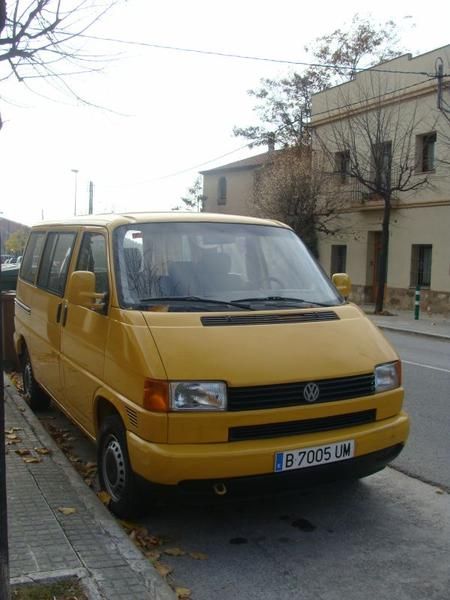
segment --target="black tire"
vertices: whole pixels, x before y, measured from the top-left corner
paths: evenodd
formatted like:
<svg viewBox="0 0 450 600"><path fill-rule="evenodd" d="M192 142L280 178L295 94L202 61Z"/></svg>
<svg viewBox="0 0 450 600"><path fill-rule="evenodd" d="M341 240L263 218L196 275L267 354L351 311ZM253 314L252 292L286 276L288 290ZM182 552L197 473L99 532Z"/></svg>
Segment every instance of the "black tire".
<svg viewBox="0 0 450 600"><path fill-rule="evenodd" d="M98 446L98 471L101 488L107 492L111 499L109 505L110 511L121 518L129 518L141 514L141 491L130 464L126 440L126 435L122 420L118 415L112 415L105 418L101 425Z"/></svg>
<svg viewBox="0 0 450 600"><path fill-rule="evenodd" d="M34 377L31 361L27 350L25 350L22 360L23 395L27 403L33 411L45 410L49 408L50 404L50 398L42 389L37 382Z"/></svg>

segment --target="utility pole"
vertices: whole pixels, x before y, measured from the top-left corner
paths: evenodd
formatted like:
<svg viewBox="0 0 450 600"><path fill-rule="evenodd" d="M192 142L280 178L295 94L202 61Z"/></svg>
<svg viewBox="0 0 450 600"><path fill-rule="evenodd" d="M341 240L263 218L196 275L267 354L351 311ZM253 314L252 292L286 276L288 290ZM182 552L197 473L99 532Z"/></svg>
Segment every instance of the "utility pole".
<svg viewBox="0 0 450 600"><path fill-rule="evenodd" d="M443 83L445 75L444 72L444 63L442 57L437 57L435 64L435 69L436 71L435 76L437 79L437 107L447 120L450 122L450 106L443 97L443 90L444 88Z"/></svg>
<svg viewBox="0 0 450 600"><path fill-rule="evenodd" d="M90 181L89 184L89 207L88 214L93 214L93 210L94 190L94 185L92 181Z"/></svg>
<svg viewBox="0 0 450 600"><path fill-rule="evenodd" d="M3 312L2 293L0 290L0 598L3 600L10 600L9 567L8 534L7 507L6 470L5 443L5 401L4 390L3 367ZM0 282L1 280L1 261L0 263Z"/></svg>
<svg viewBox="0 0 450 600"><path fill-rule="evenodd" d="M74 183L74 216L78 215L77 214L77 194L78 180L78 176L79 170L77 169L71 169L71 170L74 174L75 178Z"/></svg>

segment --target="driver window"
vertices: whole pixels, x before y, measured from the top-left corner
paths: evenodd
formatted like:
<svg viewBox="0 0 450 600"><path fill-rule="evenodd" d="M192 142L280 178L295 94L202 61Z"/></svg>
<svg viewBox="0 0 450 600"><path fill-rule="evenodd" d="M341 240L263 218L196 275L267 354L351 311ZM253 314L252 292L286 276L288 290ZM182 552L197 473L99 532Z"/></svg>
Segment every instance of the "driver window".
<svg viewBox="0 0 450 600"><path fill-rule="evenodd" d="M97 293L109 293L109 287L107 265L107 260L106 241L104 235L92 232L86 232L83 236L78 258L76 270L91 271L95 276L95 288Z"/></svg>

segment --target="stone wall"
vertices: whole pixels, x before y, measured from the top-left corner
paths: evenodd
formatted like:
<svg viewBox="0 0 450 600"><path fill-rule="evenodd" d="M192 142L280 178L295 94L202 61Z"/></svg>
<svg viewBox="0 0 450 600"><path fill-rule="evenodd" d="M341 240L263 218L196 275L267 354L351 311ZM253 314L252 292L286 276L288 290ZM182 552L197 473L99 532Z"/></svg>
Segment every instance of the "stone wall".
<svg viewBox="0 0 450 600"><path fill-rule="evenodd" d="M439 313L446 317L450 316L450 293L424 289L420 291L420 310L429 314ZM384 308L387 310L414 310L415 289L411 288L400 288L386 287ZM373 304L372 286L353 285L350 300L360 305L367 304Z"/></svg>

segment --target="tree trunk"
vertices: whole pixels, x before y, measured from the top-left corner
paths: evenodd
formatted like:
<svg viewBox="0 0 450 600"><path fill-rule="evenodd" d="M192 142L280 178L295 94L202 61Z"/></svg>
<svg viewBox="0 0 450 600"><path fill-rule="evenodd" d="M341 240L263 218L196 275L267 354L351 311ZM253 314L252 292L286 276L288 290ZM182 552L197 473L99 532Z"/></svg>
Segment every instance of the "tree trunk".
<svg viewBox="0 0 450 600"><path fill-rule="evenodd" d="M389 228L390 224L391 202L390 192L385 194L384 201L384 206L382 227L381 244L378 273L376 274L377 282L377 291L375 309L375 313L378 314L383 311L385 289L387 278L388 255L389 245Z"/></svg>
<svg viewBox="0 0 450 600"><path fill-rule="evenodd" d="M6 24L6 0L0 0L0 33L2 32Z"/></svg>

